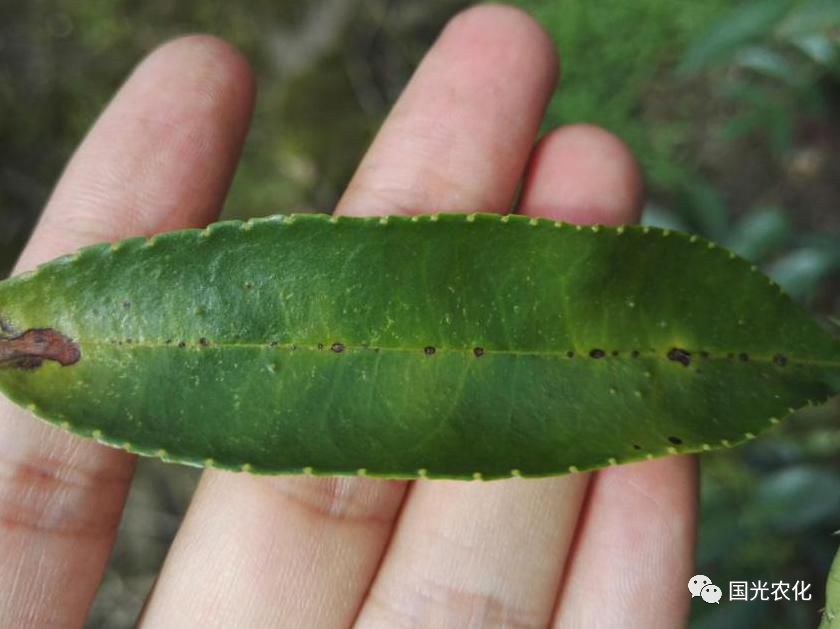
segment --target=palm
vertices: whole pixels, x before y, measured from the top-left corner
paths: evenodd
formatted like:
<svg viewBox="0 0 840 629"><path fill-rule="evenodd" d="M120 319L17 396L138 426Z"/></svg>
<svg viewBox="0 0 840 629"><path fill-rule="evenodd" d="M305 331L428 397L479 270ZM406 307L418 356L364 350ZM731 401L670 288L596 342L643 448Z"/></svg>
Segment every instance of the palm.
<svg viewBox="0 0 840 629"><path fill-rule="evenodd" d="M142 623L149 626L428 627L674 627L684 621L689 599L685 584L691 575L696 489L693 459L682 457L554 479L473 483L436 481L386 482L363 479L265 478L206 471L145 610ZM572 126L553 131L534 146L537 129L555 80L556 63L550 42L531 20L511 9L484 6L457 17L428 54L367 153L336 211L353 215L445 211L508 211L521 182L520 212L576 222L625 223L638 219L642 185L634 162L621 143L596 127ZM254 96L248 66L231 48L213 39L192 37L162 47L138 68L97 123L69 165L19 266L21 270L85 244L209 222L219 211L246 131ZM0 590L0 616L16 627L81 625L104 568L134 466L132 456L67 436L4 404L0 416Z"/></svg>

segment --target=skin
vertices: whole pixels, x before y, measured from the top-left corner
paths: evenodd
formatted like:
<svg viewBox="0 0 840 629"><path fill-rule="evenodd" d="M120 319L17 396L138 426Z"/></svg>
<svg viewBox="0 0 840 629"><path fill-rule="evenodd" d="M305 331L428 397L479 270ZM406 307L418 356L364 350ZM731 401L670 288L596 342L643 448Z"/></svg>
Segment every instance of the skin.
<svg viewBox="0 0 840 629"><path fill-rule="evenodd" d="M693 573L697 487L695 459L674 457L597 472L542 480L515 479L485 483L442 481L395 482L353 478L258 477L206 470L140 620L141 627L578 627L673 628L685 624L690 598L684 586ZM517 212L580 223L631 223L639 218L643 189L638 167L623 142L601 129L584 125L561 126L536 142L537 129L556 80L557 62L551 41L531 18L509 7L484 5L455 16L428 53L361 162L336 211L347 215L481 211L508 212L522 183ZM138 66L99 119L68 165L21 260L18 272L84 245L209 223L219 212L247 130L254 100L254 82L246 61L227 44L207 36L191 36L163 45ZM19 627L77 627L83 624L111 548L134 467L133 456L60 432L0 399L0 625Z"/></svg>

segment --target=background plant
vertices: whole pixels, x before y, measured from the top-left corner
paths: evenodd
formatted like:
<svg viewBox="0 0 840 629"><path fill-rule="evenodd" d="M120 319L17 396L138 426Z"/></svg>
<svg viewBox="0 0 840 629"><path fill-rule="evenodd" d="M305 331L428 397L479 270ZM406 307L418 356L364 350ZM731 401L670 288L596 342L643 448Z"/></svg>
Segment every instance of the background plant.
<svg viewBox="0 0 840 629"><path fill-rule="evenodd" d="M649 193L646 222L675 226L713 238L759 263L817 315L840 315L840 171L840 79L838 72L839 4L834 0L637 0L631 3L620 0L517 0L550 30L564 59L564 82L548 111L546 127L583 120L607 127L631 144L645 169ZM146 51L175 34L204 30L225 37L245 51L259 75L260 92L253 129L225 212L228 217L244 217L306 207L330 208L383 116L445 19L467 3L463 0L316 0L254 0L246 5L208 0L93 0L83 3L0 0L0 225L0 270L8 272L65 160L123 77ZM695 608L694 627L813 627L840 516L840 408L836 406L794 420L748 447L704 457L699 569L720 583L730 579L807 580L815 591L813 604L733 603ZM111 564L90 620L90 626L131 627L195 483L195 472L142 460Z"/></svg>

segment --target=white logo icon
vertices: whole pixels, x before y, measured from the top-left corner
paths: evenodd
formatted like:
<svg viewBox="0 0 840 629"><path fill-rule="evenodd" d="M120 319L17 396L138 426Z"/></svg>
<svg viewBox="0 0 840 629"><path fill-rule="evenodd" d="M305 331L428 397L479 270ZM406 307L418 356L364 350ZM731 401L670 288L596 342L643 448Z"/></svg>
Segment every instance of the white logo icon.
<svg viewBox="0 0 840 629"><path fill-rule="evenodd" d="M722 596L722 592L720 588L715 585L710 583L702 588L701 592L701 596L703 600L707 603L718 604Z"/></svg>
<svg viewBox="0 0 840 629"><path fill-rule="evenodd" d="M688 588L693 598L701 595L703 588L709 585L713 585L711 579L703 575L696 575L689 580L688 584ZM720 592L719 588L717 592Z"/></svg>

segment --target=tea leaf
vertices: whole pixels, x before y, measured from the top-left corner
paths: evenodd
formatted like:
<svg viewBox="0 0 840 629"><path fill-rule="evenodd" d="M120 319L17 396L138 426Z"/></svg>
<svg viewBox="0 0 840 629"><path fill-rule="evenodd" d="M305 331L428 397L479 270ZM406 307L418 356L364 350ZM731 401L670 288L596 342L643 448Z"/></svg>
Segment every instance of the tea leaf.
<svg viewBox="0 0 840 629"><path fill-rule="evenodd" d="M74 432L139 453L191 464L269 473L365 474L392 477L490 478L560 474L665 455L734 445L751 438L798 407L826 400L840 381L840 345L748 262L698 237L644 227L581 227L526 217L477 214L356 219L306 215L235 222L91 247L1 283L0 389L37 415Z"/></svg>

